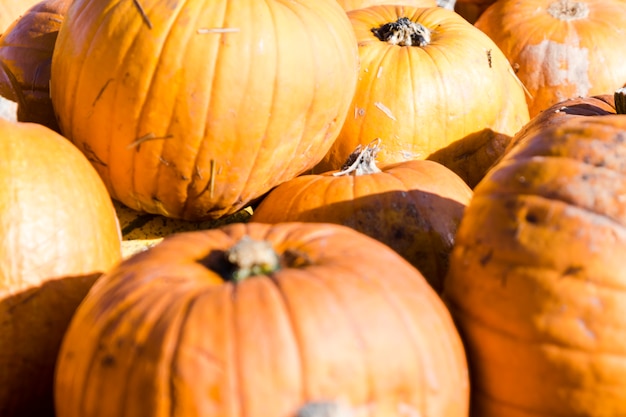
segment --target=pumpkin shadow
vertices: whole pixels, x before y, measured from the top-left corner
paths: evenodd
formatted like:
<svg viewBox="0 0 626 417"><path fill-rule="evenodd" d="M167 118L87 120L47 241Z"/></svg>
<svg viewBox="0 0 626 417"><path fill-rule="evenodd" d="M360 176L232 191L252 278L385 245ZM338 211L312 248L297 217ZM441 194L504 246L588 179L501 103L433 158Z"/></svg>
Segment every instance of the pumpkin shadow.
<svg viewBox="0 0 626 417"><path fill-rule="evenodd" d="M443 288L443 281L448 269L449 256L454 243L457 228L465 209L464 204L437 194L418 190L390 191L336 203L327 204L322 207L301 212L298 218L286 219L291 221L326 222L344 225L375 239L388 246L419 270L436 292L440 293Z"/></svg>
<svg viewBox="0 0 626 417"><path fill-rule="evenodd" d="M466 136L429 155L426 159L437 162L447 167L458 175L473 189L500 158L504 153L507 147L512 140L512 136L496 132L490 129L484 129Z"/></svg>
<svg viewBox="0 0 626 417"><path fill-rule="evenodd" d="M91 287L101 274L96 273L84 275L51 279L34 288L8 295L0 295L0 388L0 417L23 417L32 416L43 417L54 416L53 384L56 361L63 336L76 309Z"/></svg>

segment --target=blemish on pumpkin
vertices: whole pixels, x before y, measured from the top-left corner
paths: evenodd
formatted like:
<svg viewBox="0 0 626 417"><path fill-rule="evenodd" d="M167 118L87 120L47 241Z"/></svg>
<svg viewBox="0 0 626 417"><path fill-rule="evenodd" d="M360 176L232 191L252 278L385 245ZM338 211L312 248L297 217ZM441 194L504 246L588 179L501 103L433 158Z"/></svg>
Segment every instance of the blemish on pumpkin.
<svg viewBox="0 0 626 417"><path fill-rule="evenodd" d="M576 319L577 323L581 329L585 334L587 336L591 339L596 339L596 335L594 331L590 329L586 322L581 318Z"/></svg>
<svg viewBox="0 0 626 417"><path fill-rule="evenodd" d="M103 94L106 89L113 80L113 78L109 78L111 79L108 79L99 91L92 103L92 107L95 107L96 103L99 101Z"/></svg>
<svg viewBox="0 0 626 417"><path fill-rule="evenodd" d="M223 33L233 33L240 32L240 28L200 28L196 30L197 35L198 34L202 34Z"/></svg>
<svg viewBox="0 0 626 417"><path fill-rule="evenodd" d="M194 171L195 174L198 179L202 180L203 178L201 171L198 165L196 165Z"/></svg>
<svg viewBox="0 0 626 417"><path fill-rule="evenodd" d="M163 136L157 136L152 132L150 132L138 138L129 144L127 148L130 149L135 148L138 152L141 144L148 141L153 140L165 139L169 139L173 137L174 136L170 134Z"/></svg>
<svg viewBox="0 0 626 417"><path fill-rule="evenodd" d="M547 12L554 18L563 21L569 21L588 18L589 12L589 8L587 3L568 0L557 0L548 5Z"/></svg>
<svg viewBox="0 0 626 417"><path fill-rule="evenodd" d="M533 224L535 224L539 222L539 219L536 214L528 212L525 216L526 223L527 222Z"/></svg>
<svg viewBox="0 0 626 417"><path fill-rule="evenodd" d="M280 262L284 267L293 268L300 268L308 266L313 265L313 261L307 253L291 248L286 249L280 257Z"/></svg>
<svg viewBox="0 0 626 417"><path fill-rule="evenodd" d="M563 272L562 276L571 276L576 275L583 271L584 271L584 267L580 266L570 266Z"/></svg>
<svg viewBox="0 0 626 417"><path fill-rule="evenodd" d="M215 183L215 179L216 163L214 159L210 159L210 176L208 185L209 187L209 194L210 198L213 198L214 194Z"/></svg>
<svg viewBox="0 0 626 417"><path fill-rule="evenodd" d="M564 44L549 40L545 40L535 45L527 45L520 54L520 58L526 62L542 62L542 71L536 71L529 68L526 74L525 83L528 89L538 91L545 87L557 87L561 89L555 91L555 100L562 100L577 96L587 96L592 86L589 76L589 52L587 48L578 47L579 39L568 39ZM566 87L570 89L564 95L563 91Z"/></svg>
<svg viewBox="0 0 626 417"><path fill-rule="evenodd" d="M136 8L140 14L142 18L142 19L148 28L148 29L152 29L153 26L143 7L139 1L140 0L133 0L133 2Z"/></svg>
<svg viewBox="0 0 626 417"><path fill-rule="evenodd" d="M492 51L491 49L487 49L486 52L488 64L489 68L492 68Z"/></svg>
<svg viewBox="0 0 626 417"><path fill-rule="evenodd" d="M483 266L484 266L492 259L493 255L493 250L489 250L485 255L481 257L479 261L482 267Z"/></svg>
<svg viewBox="0 0 626 417"><path fill-rule="evenodd" d="M169 167L171 164L171 163L161 156L159 156L159 162L163 164L164 165Z"/></svg>
<svg viewBox="0 0 626 417"><path fill-rule="evenodd" d="M381 102L376 102L375 101L374 106L383 112L386 116L395 121L396 121L396 119L391 110Z"/></svg>
<svg viewBox="0 0 626 417"><path fill-rule="evenodd" d="M210 159L210 166L209 179L204 187L197 195L198 198L207 192L209 192L209 197L212 198L214 197L216 170L218 174L221 170L217 170L216 162L214 159ZM198 179L202 180L203 178L201 174L200 169L196 165L195 172Z"/></svg>
<svg viewBox="0 0 626 417"><path fill-rule="evenodd" d="M101 360L101 365L104 367L112 367L114 366L116 361L114 356L110 354L106 354Z"/></svg>
<svg viewBox="0 0 626 417"><path fill-rule="evenodd" d="M350 406L338 401L312 401L305 404L299 408L296 414L296 417L354 417L354 414Z"/></svg>
<svg viewBox="0 0 626 417"><path fill-rule="evenodd" d="M82 142L83 153L84 153L88 160L92 162L103 166L106 167L108 166L105 162L100 159L95 152L88 143L84 142Z"/></svg>

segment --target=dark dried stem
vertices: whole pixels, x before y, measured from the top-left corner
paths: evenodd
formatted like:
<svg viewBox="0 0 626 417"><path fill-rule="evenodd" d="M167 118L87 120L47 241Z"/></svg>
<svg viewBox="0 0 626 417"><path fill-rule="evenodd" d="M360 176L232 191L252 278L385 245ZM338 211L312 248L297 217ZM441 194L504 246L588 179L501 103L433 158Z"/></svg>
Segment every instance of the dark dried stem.
<svg viewBox="0 0 626 417"><path fill-rule="evenodd" d="M401 17L395 22L387 23L377 28L371 29L372 33L380 40L394 45L405 46L417 46L422 47L428 45L431 40L431 34L430 30L418 22L414 22L406 17Z"/></svg>

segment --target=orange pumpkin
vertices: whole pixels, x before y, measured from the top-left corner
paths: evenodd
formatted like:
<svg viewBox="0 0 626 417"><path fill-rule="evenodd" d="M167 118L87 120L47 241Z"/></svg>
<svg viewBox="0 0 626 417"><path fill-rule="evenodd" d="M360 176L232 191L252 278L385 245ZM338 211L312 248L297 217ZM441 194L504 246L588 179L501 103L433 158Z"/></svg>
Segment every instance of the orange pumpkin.
<svg viewBox="0 0 626 417"><path fill-rule="evenodd" d="M0 33L2 33L18 18L32 6L39 2L41 0L2 0L0 3Z"/></svg>
<svg viewBox="0 0 626 417"><path fill-rule="evenodd" d="M626 2L618 0L526 0L522 2L515 0L499 0L482 14L474 25L490 36L507 57L515 69L518 76L530 93L527 97L531 118L555 103L571 98L611 93L623 85L626 79L626 69L621 58L626 54L626 44L622 40L623 29L626 25Z"/></svg>
<svg viewBox="0 0 626 417"><path fill-rule="evenodd" d="M569 117L561 122L536 131L511 149L475 189L458 230L443 294L465 341L472 378L472 415L483 417L557 416L626 416L626 344L624 340L626 295L626 206L624 198L626 191L626 118L622 115Z"/></svg>
<svg viewBox="0 0 626 417"><path fill-rule="evenodd" d="M345 226L329 224L283 223L278 225L236 223L216 229L182 233L165 238L161 243L120 263L95 284L77 311L63 342L56 374L57 417L152 416L166 415L276 417L326 415L321 412L339 408L363 415L421 415L467 417L469 389L462 343L444 304L415 268L386 246Z"/></svg>
<svg viewBox="0 0 626 417"><path fill-rule="evenodd" d="M289 221L326 222L345 225L387 244L406 259L421 272L437 292L441 291L443 280L447 271L448 257L454 242L454 236L465 207L471 198L472 190L460 177L439 163L425 160L408 161L377 167L375 160L380 144L376 142L362 149L357 149L343 171L333 171L318 175L303 175L281 184L270 192L253 211L251 221L274 223Z"/></svg>
<svg viewBox="0 0 626 417"><path fill-rule="evenodd" d="M365 8L376 5L388 4L397 5L402 5L418 7L437 7L437 0L337 0L340 5L347 11L358 9Z"/></svg>
<svg viewBox="0 0 626 417"><path fill-rule="evenodd" d="M536 133L549 127L558 125L565 122L573 118L622 114L626 114L626 88L619 88L611 95L607 94L594 96L571 98L555 104L541 112L522 128L514 137L509 144L503 155L528 137L532 137Z"/></svg>
<svg viewBox="0 0 626 417"><path fill-rule="evenodd" d="M51 59L59 28L72 0L44 0L32 7L23 15L10 25L0 37L0 95L18 103L18 120L39 123L57 131L59 130L49 93Z"/></svg>
<svg viewBox="0 0 626 417"><path fill-rule="evenodd" d="M454 12L440 7L423 8L383 5L348 12L359 43L361 66L357 90L352 102L349 114L335 143L314 172L322 172L338 169L358 144L366 145L378 137L384 141L379 155L380 164L392 163L415 159L433 159L447 166L473 186L502 151L510 139L529 119L523 88L505 57L488 37Z"/></svg>
<svg viewBox="0 0 626 417"><path fill-rule="evenodd" d="M0 230L0 388L0 415L4 417L53 416L52 392L54 366L63 334L75 309L99 274L121 260L120 232L112 202L99 176L81 152L64 138L47 128L36 124L14 123L0 119Z"/></svg>
<svg viewBox="0 0 626 417"><path fill-rule="evenodd" d="M492 4L497 0L456 0L454 6L454 10L463 17L471 23L474 24L483 12Z"/></svg>
<svg viewBox="0 0 626 417"><path fill-rule="evenodd" d="M238 211L276 185L309 169L321 160L338 134L356 86L358 56L355 37L345 12L335 0L252 1L232 0L171 2L154 0L120 2L116 0L93 1L76 0L70 8L58 36L52 62L51 95L62 132L84 152L99 172L112 196L130 208L187 220L218 218Z"/></svg>

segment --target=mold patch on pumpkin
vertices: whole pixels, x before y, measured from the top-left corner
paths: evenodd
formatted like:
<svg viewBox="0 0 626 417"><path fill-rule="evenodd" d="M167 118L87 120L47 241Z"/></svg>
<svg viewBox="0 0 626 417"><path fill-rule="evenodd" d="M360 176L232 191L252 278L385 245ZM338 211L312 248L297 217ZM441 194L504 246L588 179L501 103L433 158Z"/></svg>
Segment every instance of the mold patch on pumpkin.
<svg viewBox="0 0 626 417"><path fill-rule="evenodd" d="M539 91L543 88L549 87L558 101L577 96L587 96L592 86L589 76L589 49L576 46L579 42L560 43L547 39L535 45L527 45L520 54L520 59L524 62L543 62L543 71L529 71L525 78L526 87L532 91ZM564 90L563 86L567 86L571 90ZM562 87L557 90L553 90L554 87Z"/></svg>
<svg viewBox="0 0 626 417"><path fill-rule="evenodd" d="M589 16L589 8L587 4L582 2L573 2L569 0L556 0L548 6L547 11L554 18L564 21L583 19Z"/></svg>

